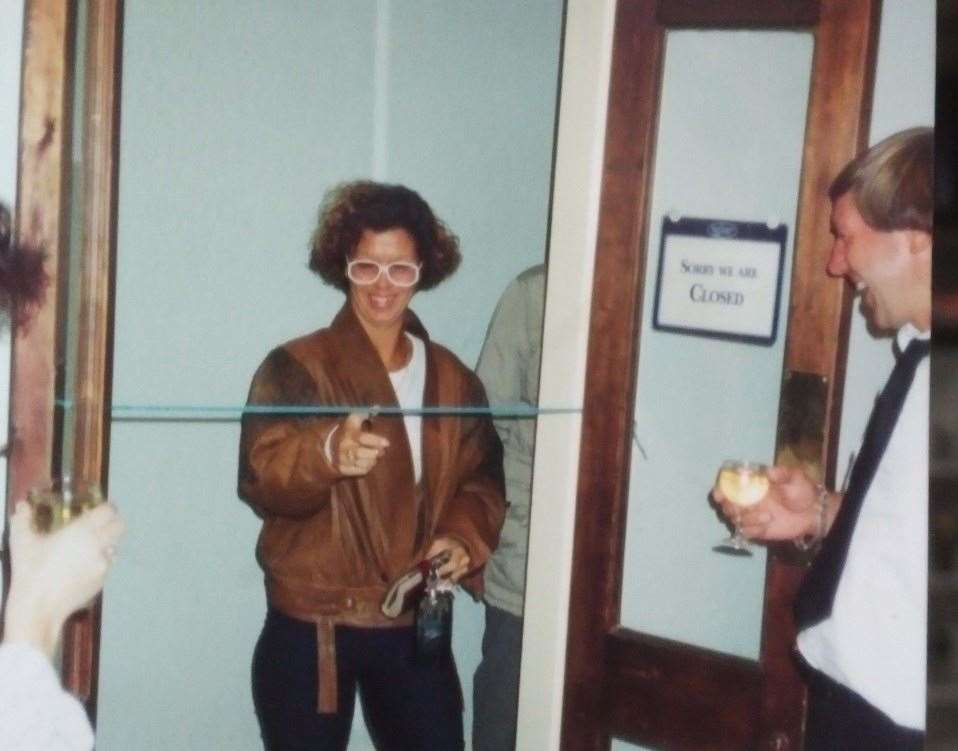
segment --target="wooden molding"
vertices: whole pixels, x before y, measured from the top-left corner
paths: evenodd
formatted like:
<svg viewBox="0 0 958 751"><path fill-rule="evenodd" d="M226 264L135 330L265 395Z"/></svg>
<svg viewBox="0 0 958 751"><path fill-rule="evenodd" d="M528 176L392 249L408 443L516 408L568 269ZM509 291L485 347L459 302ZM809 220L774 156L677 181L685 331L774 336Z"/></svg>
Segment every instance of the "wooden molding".
<svg viewBox="0 0 958 751"><path fill-rule="evenodd" d="M19 176L15 226L18 244L39 248L46 253L45 268L49 281L44 301L27 323L15 328L12 344L10 426L7 503L8 513L16 500L23 499L30 487L47 482L51 476L54 454L56 365L59 312L58 287L66 224L65 218L70 146L69 71L71 66L70 3L65 0L28 0L25 9L26 18L23 57L18 172Z"/></svg>
<svg viewBox="0 0 958 751"><path fill-rule="evenodd" d="M74 411L73 474L80 482L97 482L106 492L109 454L114 272L115 264L120 82L122 0L89 0L87 13L83 143L83 233L80 244L81 266L79 313L75 344L77 356ZM95 605L69 620L64 633L63 660L64 681L73 692L86 699L90 716L95 718L101 608L99 598Z"/></svg>
<svg viewBox="0 0 958 751"><path fill-rule="evenodd" d="M644 270L647 215L651 183L643 177L651 169L658 117L660 73L664 51L664 29L655 22L656 0L619 1L616 17L593 296L587 362L587 393L584 408L570 599L569 628L561 747L596 750L608 748L608 736L601 730L603 667L606 634L618 621L630 453L632 398L638 364L636 331L640 325L640 291Z"/></svg>
<svg viewBox="0 0 958 751"><path fill-rule="evenodd" d="M820 0L662 0L659 5L657 17L659 22L667 27L704 28L795 28L812 27L818 22L820 14Z"/></svg>

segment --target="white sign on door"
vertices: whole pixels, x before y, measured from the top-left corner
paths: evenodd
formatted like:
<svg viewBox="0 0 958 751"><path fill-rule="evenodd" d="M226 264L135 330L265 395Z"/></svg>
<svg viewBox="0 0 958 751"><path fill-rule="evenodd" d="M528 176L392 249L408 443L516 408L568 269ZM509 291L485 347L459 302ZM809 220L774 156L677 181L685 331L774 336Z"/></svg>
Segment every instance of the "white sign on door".
<svg viewBox="0 0 958 751"><path fill-rule="evenodd" d="M783 225L770 229L766 224L685 218L675 221L665 218L663 225L653 323L655 329L678 333L732 339L771 346L776 337L786 229Z"/></svg>

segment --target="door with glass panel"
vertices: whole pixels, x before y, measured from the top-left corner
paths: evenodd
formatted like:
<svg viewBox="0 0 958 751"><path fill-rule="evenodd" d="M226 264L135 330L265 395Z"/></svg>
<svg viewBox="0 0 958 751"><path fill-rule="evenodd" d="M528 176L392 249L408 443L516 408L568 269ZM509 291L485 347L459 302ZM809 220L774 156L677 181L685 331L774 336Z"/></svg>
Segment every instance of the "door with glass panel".
<svg viewBox="0 0 958 751"><path fill-rule="evenodd" d="M765 3L621 0L617 9L582 437L562 735L562 748L800 749L805 693L790 650L795 635L789 606L804 569L790 548L753 548L749 555L731 555L715 546L729 532L707 499L719 467L726 458L800 464L826 481L834 482L836 441L850 300L841 282L824 276L829 237L828 181L860 147L866 130L879 7L873 0L832 0Z"/></svg>

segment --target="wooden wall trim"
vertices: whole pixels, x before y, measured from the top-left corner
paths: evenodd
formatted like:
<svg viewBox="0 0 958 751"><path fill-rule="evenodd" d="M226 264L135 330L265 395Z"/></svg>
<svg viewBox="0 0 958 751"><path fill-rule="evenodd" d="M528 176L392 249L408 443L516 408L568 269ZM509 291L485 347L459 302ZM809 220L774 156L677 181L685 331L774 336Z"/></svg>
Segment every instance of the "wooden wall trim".
<svg viewBox="0 0 958 751"><path fill-rule="evenodd" d="M786 352L786 369L829 376L844 362L844 337L835 336L840 327L847 324L850 295L846 284L841 278L821 283L831 245L829 204L826 198L829 184L836 174L867 142L872 82L880 7L878 0L827 0L823 5L823 19L817 31L813 62L814 70L808 110L808 121L818 126L810 130L803 162L796 236L796 254L791 287L789 345ZM839 76L840 85L828 80L822 76Z"/></svg>
<svg viewBox="0 0 958 751"><path fill-rule="evenodd" d="M661 24L671 27L702 28L781 28L812 27L819 21L820 0L661 0L658 11L658 19Z"/></svg>
<svg viewBox="0 0 958 751"><path fill-rule="evenodd" d="M635 332L639 323L644 265L645 230L651 182L645 179L654 152L664 40L663 29L655 24L656 0L620 0L617 8L605 150L587 364L587 393L601 398L587 398L584 406L569 617L570 640L567 651L562 738L562 748L595 749L608 748L608 738L599 732L600 700L603 666L604 634L618 621L620 577L625 531L625 506L628 484L632 426L632 393L618 386L624 377L634 385L637 365ZM620 217L633 217L632 222L622 222Z"/></svg>
<svg viewBox="0 0 958 751"><path fill-rule="evenodd" d="M70 49L68 34L70 10L67 0L29 0L25 3L18 159L18 195L14 213L15 244L42 249L47 255L43 266L49 282L44 297L27 324L13 324L11 344L6 512L9 516L15 503L25 497L29 488L46 482L51 477L55 428L54 413L58 311L57 291L61 249L66 231L64 198L67 194L68 164L66 136L70 121L67 75ZM10 581L8 559L4 556L4 603Z"/></svg>
<svg viewBox="0 0 958 751"><path fill-rule="evenodd" d="M18 194L15 223L17 243L43 249L46 254L45 268L49 282L44 301L25 325L15 327L12 343L7 511L11 511L13 503L25 497L29 488L49 481L54 458L55 406L59 273L67 226L65 217L69 170L70 126L71 4L66 0L26 0L25 12L18 166Z"/></svg>
<svg viewBox="0 0 958 751"><path fill-rule="evenodd" d="M89 0L89 22L85 90L84 155L84 209L77 360L76 424L74 447L74 473L81 479L105 483L108 457L109 413L108 409L111 369L112 300L116 237L117 160L119 115L119 76L121 35L118 27L120 0Z"/></svg>
<svg viewBox="0 0 958 751"><path fill-rule="evenodd" d="M113 295L115 267L121 45L122 0L89 0L86 39L83 145L83 235L81 241L81 268L79 314L75 343L77 355L74 414L73 473L79 481L96 482L107 491L109 445L113 315ZM69 621L64 633L63 664L64 681L73 692L86 699L90 715L95 717L99 646L100 600L94 606Z"/></svg>
<svg viewBox="0 0 958 751"><path fill-rule="evenodd" d="M795 266L792 277L786 369L796 372L820 374L828 380L827 432L821 459L827 483L834 488L852 296L844 279L824 280L826 263L832 242L827 187L842 167L867 144L880 12L880 0L823 0L821 21L817 29L808 115L810 126L807 131L796 234ZM783 689L763 695L762 734L770 746L778 736L802 738L801 716L795 716L794 707L805 703L805 688L799 681L793 650L795 630L791 607L805 570L773 551L767 564L765 620L763 626L762 662L767 675L774 676Z"/></svg>

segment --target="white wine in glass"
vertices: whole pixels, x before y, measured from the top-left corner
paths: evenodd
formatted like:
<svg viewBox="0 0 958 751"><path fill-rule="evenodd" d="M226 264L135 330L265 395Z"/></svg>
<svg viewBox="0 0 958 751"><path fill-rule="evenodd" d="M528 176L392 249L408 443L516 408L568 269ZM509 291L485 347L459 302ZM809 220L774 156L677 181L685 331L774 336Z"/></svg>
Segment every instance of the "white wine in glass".
<svg viewBox="0 0 958 751"><path fill-rule="evenodd" d="M766 465L760 463L734 460L727 460L722 463L717 476L715 486L733 504L743 507L751 506L761 501L769 490L769 482ZM746 555L751 555L749 544L736 525L734 533L719 543L714 549Z"/></svg>

